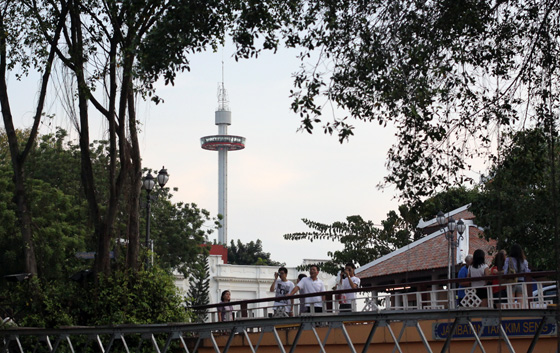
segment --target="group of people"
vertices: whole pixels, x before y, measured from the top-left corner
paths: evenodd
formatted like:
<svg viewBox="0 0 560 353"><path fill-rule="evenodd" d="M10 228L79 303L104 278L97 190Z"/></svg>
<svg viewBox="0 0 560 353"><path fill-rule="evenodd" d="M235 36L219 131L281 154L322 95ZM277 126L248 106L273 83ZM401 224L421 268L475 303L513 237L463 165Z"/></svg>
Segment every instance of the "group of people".
<svg viewBox="0 0 560 353"><path fill-rule="evenodd" d="M468 255L465 259L465 265L460 269L457 278L471 278L470 281L461 282L460 287L470 286L476 289L476 296L481 299L480 307L485 307L489 306L487 288L483 287L489 284L484 280L475 280L474 278L494 275L507 274L521 274L530 272L528 262L522 249L519 244L515 244L510 247L509 255L504 249L497 252L493 260L491 267L486 264L485 254L482 249L477 249L472 255ZM524 276L509 278L500 281L496 279L492 281L492 296L495 300L493 304L494 307L501 303L505 302L507 295L506 287L503 283L515 283L512 287L512 294L515 298L522 296L523 287L525 280ZM458 305L462 307L465 294L465 290L458 290Z"/></svg>
<svg viewBox="0 0 560 353"><path fill-rule="evenodd" d="M293 316L294 299L286 298L297 294L308 294L325 292L325 286L322 280L318 278L319 273L319 269L317 265L311 265L309 269L309 277L305 274L299 274L296 284L287 279L288 271L286 267L281 267L274 274L274 280L270 287L270 291L275 293L276 300L273 305L274 315L283 316ZM360 279L356 277L354 272L356 268L353 263L348 263L341 272L340 279L336 286L340 289L354 289L359 287L360 283ZM308 296L300 299L299 313L319 313L323 312L323 304L327 299L322 295ZM356 298L356 294L352 292L343 294L339 297L339 308L341 312L352 311L352 301ZM233 320L233 309L231 305L225 305L218 308L218 321L229 321ZM221 302L226 303L230 301L230 290L222 291Z"/></svg>
<svg viewBox="0 0 560 353"><path fill-rule="evenodd" d="M460 270L457 277L466 279L460 283L460 288L470 287L475 288L477 297L481 300L480 307L488 307L487 281L475 278L503 274L521 274L530 272L528 262L520 245L514 244L508 254L502 249L495 255L491 267L486 264L485 252L481 249L477 249L472 255L466 255L465 264ZM300 274L295 284L287 279L288 271L286 267L280 267L274 275L274 280L270 287L270 291L275 293L276 299L273 306L275 315L286 316L293 316L294 299L286 298L297 294L308 294L325 292L325 284L318 278L319 270L318 265L311 265L309 269L309 277L305 274ZM512 287L512 294L516 297L521 297L525 280L524 276L505 279L500 282L497 278L491 282L495 307L506 300L507 292L504 283L516 282ZM359 288L360 280L354 273L356 266L352 263L348 263L341 272L339 282L335 288L344 290ZM309 296L300 299L300 313L323 313L323 303L327 300L323 295ZM341 294L338 298L340 312L352 311L352 302L357 297L355 292ZM230 304L218 307L218 321L233 321L233 308ZM231 294L229 290L224 290L221 296L221 303L229 303ZM464 289L459 289L458 294L458 306L464 306L463 300L466 294Z"/></svg>
<svg viewBox="0 0 560 353"><path fill-rule="evenodd" d="M317 265L311 265L309 269L310 277L305 274L299 274L296 284L287 279L288 270L284 267L279 268L278 272L275 273L275 278L269 290L275 293L275 297L279 298L284 297L274 302L274 313L292 315L293 311L294 300L285 297L292 296L299 292L299 294L308 294L325 292L325 286L322 280L318 278L319 273L319 269ZM326 300L325 296L318 295L305 297L300 300L300 313L319 313L323 311L323 304ZM354 289L359 287L360 279L354 275L355 265L349 262L341 272L339 285L341 289ZM340 298L340 311L352 311L351 301L355 299L355 293L345 293Z"/></svg>

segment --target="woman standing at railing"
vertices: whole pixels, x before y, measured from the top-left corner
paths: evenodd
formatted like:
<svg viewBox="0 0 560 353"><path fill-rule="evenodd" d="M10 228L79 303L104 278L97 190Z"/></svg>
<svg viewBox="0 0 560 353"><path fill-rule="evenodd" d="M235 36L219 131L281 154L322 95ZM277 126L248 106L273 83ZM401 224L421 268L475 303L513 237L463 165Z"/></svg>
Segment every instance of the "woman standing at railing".
<svg viewBox="0 0 560 353"><path fill-rule="evenodd" d="M505 286L501 285L499 279L494 279L492 282L492 289L494 301L494 307L496 308L499 303L503 303L507 302L507 292ZM490 271L491 275L498 275L504 273L504 266L506 259L506 254L505 250L500 250L495 256L493 261L493 265Z"/></svg>
<svg viewBox="0 0 560 353"><path fill-rule="evenodd" d="M481 277L490 275L490 270L488 266L485 262L485 254L483 250L477 249L473 254L473 262L469 269L467 277L472 278ZM488 307L488 296L487 289L484 287L487 283L483 280L478 281L471 281L471 286L476 287L476 294L481 300L480 307Z"/></svg>
<svg viewBox="0 0 560 353"><path fill-rule="evenodd" d="M528 261L526 260L524 252L519 244L514 244L510 249L509 256L506 258L504 266L504 274L526 273L530 272L528 265ZM514 282L519 282L512 287L512 291L515 297L522 297L522 287L525 282L525 277L519 277L514 279Z"/></svg>

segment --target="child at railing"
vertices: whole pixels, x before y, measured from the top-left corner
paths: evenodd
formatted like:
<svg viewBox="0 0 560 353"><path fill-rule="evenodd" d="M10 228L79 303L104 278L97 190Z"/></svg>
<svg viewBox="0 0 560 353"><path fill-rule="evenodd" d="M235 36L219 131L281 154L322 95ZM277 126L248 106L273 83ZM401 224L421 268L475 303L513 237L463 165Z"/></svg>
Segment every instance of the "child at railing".
<svg viewBox="0 0 560 353"><path fill-rule="evenodd" d="M229 305L225 305L217 308L218 314L218 320L219 322L228 321L233 321L233 306ZM221 303L229 303L231 299L231 294L229 290L224 290L221 295Z"/></svg>
<svg viewBox="0 0 560 353"><path fill-rule="evenodd" d="M467 278L468 272L469 267L472 265L473 257L470 253L465 258L465 264L460 270L457 276L457 278ZM461 302L464 297L465 297L465 293L464 289L459 289L458 292L457 306L462 306ZM465 283L465 285L461 284L459 284L459 288L463 288L469 283Z"/></svg>

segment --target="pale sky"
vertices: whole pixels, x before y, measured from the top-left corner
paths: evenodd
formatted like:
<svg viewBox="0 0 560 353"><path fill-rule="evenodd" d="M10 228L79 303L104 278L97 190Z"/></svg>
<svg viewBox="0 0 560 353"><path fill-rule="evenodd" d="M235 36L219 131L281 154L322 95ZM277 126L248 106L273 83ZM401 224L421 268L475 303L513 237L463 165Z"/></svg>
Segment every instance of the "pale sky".
<svg viewBox="0 0 560 353"><path fill-rule="evenodd" d="M201 150L199 137L217 134L218 129L214 122L214 112L217 107L217 87L222 78L222 59L225 63L225 84L229 97L232 122L227 133L246 137L246 149L229 153L228 211L229 215L228 241L240 239L243 243L258 239L263 241L263 251L271 253L271 258L291 266L301 265L303 259L328 259L327 252L340 249L341 245L326 241L286 241L283 234L309 230L300 219L304 218L325 223L341 221L350 215L359 215L378 224L391 209L396 209L398 204L393 190L379 191L376 186L386 174L386 152L395 139L394 132L375 123L356 123L355 135L346 143L340 144L336 136L324 135L320 125L316 126L315 133L297 132L300 122L299 116L291 111L289 93L292 88L292 74L300 65L293 52L282 50L279 54L265 53L257 59L235 61L231 56L232 50L227 48L217 53L203 53L192 56L191 71L179 74L174 86L159 85L158 93L166 102L157 106L150 104L139 104L137 115L142 124L140 138L143 166L158 169L165 165L170 175L167 186L180 188L173 201L193 202L217 215L218 161L217 152ZM37 84L32 81L24 90L14 91L14 115L19 118L19 128L30 127L32 110L28 104ZM47 109L57 115L52 122L43 124L42 133L51 132L57 125L69 130L73 129L63 111L52 104ZM92 132L104 136L107 126L100 122L92 125ZM329 106L325 111L326 119L333 114ZM216 231L211 240L217 237Z"/></svg>
<svg viewBox="0 0 560 353"><path fill-rule="evenodd" d="M393 130L381 128L377 123L356 123L355 135L348 143L340 144L336 136L323 135L320 124L313 135L297 131L300 124L299 116L291 111L289 93L292 88L292 75L300 64L293 52L284 51L279 54L266 53L257 59L235 62L230 53L202 54L193 58L191 72L180 75L174 87L160 87L159 93L166 100L163 105L148 108L142 115L145 126L141 142L144 165L156 168L165 165L171 176L168 186L179 186L177 200L196 203L213 214L217 214L218 160L217 152L201 150L199 137L217 134L218 127L214 123L214 112L217 106L217 86L221 79L221 60L225 61L225 84L229 97L232 122L227 133L246 137L246 149L229 153L228 170L228 241L239 239L243 242L262 239L264 251L271 253L271 258L291 266L300 265L303 259L327 259L327 252L341 248L340 244L329 242L284 241L283 234L309 230L300 219L304 218L326 223L344 220L348 215L359 215L378 224L397 203L391 190L379 191L376 186L386 173L385 163L387 150L395 140ZM327 116L332 114L329 108L324 110Z"/></svg>

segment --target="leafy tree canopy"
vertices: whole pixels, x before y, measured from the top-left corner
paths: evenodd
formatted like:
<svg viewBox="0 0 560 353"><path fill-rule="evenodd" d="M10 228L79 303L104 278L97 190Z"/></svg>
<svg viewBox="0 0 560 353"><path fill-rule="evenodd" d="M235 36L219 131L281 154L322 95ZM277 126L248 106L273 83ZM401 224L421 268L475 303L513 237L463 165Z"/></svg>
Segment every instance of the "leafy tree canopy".
<svg viewBox="0 0 560 353"><path fill-rule="evenodd" d="M293 233L284 235L284 239L291 240L329 240L343 244L345 248L335 251L329 251L330 260L321 264L321 269L335 275L341 267L350 262L360 266L364 265L378 258L421 238L425 235L416 230L420 218L432 218L441 210L451 210L472 202L478 193L476 190L467 190L463 188L456 188L437 195L423 202L418 202L414 206L400 205L398 211L392 210L387 214L387 218L378 225L371 221L367 221L357 215L347 217L345 222L335 222L331 224L325 224L304 219L303 222L313 231Z"/></svg>
<svg viewBox="0 0 560 353"><path fill-rule="evenodd" d="M171 200L173 195L168 188L157 188L149 195L153 198L151 210L151 228L150 237L154 242L154 250L158 255L158 262L161 267L170 271L177 270L188 278L191 268L196 268L200 262L200 254L205 255L209 253L209 248L201 245L208 243L208 236L220 225L216 218L211 218L208 211L200 208L194 203L189 204L181 202L175 204ZM145 225L145 212L143 212L142 220ZM208 227L208 222L213 222L213 227Z"/></svg>
<svg viewBox="0 0 560 353"><path fill-rule="evenodd" d="M273 260L272 260L269 253L263 251L262 242L259 238L256 242L252 241L245 244L238 239L236 244L233 240L230 241L230 245L228 248L228 263L239 265L261 265L280 266L284 264Z"/></svg>
<svg viewBox="0 0 560 353"><path fill-rule="evenodd" d="M92 226L87 216L87 205L80 183L80 153L74 142L68 142L66 132L60 129L53 134L41 135L32 149L27 167L28 175L27 182L33 213L34 237L39 277L17 284L0 280L0 297L8 297L15 311L21 313L17 318L18 325L53 327L59 325L100 325L120 323L150 323L189 320L189 314L185 311L184 302L173 282L172 272L178 270L186 275L203 276L204 269L197 268L199 261L208 251L202 244L207 243L207 236L213 230L204 223L211 221L209 213L193 204L173 203L171 190L157 188L152 193L152 237L156 254L154 267L134 273L125 269L126 251L121 251L127 244L113 240L111 249L116 255L111 264L114 271L109 275L101 275L95 285L88 276L76 282L70 279L80 273L86 275L92 261L76 258L77 252L93 252L96 243L91 239ZM25 272L23 245L13 202L14 189L7 146L4 135L0 134L0 248L0 279L5 275ZM97 178L103 178L107 173L107 141L99 141L92 144L90 151ZM124 232L127 218L123 209L118 214L116 224L119 231ZM108 197L108 190L100 189L97 194L100 200Z"/></svg>
<svg viewBox="0 0 560 353"><path fill-rule="evenodd" d="M325 133L336 134L341 142L353 135L352 118L395 127L397 141L388 152L387 166L389 173L384 182L395 185L405 200L425 199L450 185L462 185L469 180L464 172L472 167L472 160L478 158L486 159L496 150L492 144L497 134L539 124L551 126L560 100L558 92L560 73L559 61L560 3L531 0L513 1L420 1L407 0L387 1L323 1L304 1L306 14L301 24L308 29L300 33L291 32L289 43L307 48L301 51L302 69L296 76L292 108L301 115L303 129L311 133L317 125L322 125ZM348 113L344 116L325 117L323 110L326 100L335 102Z"/></svg>
<svg viewBox="0 0 560 353"><path fill-rule="evenodd" d="M139 213L142 169L138 134L137 99L150 99L158 103L162 101L156 94L155 83L161 79L167 84L173 84L176 73L190 69L190 55L210 49L215 51L230 36L236 45L235 58L257 57L261 50L275 50L280 43L281 29L299 15L301 11L298 1L182 0L121 1L113 0L69 1L22 0L4 2L0 12L0 103L3 118L9 139L16 190L17 215L20 219L27 269L37 274L31 215L25 182L26 157L35 141L44 110L48 90L53 87L60 91L50 96L63 105L79 135L81 181L88 208L88 216L93 228L91 239L97 243L94 272L108 274L110 270L110 251L112 239L118 237L127 239L127 267L136 271L140 265ZM32 69L42 74L31 134L22 152L19 147L22 141L17 139L10 109L7 78L13 71L19 79ZM98 114L104 119L107 129L107 161L105 178L98 179L91 153L90 120L91 114ZM53 65L60 65L61 85L49 85ZM125 229L115 221L127 216ZM99 190L104 190L104 197L100 197Z"/></svg>
<svg viewBox="0 0 560 353"><path fill-rule="evenodd" d="M93 232L91 223L88 219L86 199L80 183L80 155L78 146L67 140L67 133L59 128L55 133L39 136L38 141L31 151L27 168L28 175L27 182L30 193L30 199L33 211L34 241L38 246L36 250L39 274L47 279L58 279L67 278L74 273L91 265L86 261L76 259L76 252L94 251L97 245L89 235ZM169 188L156 188L152 193L152 212L151 235L159 266L169 272L177 270L187 275L192 265L197 263L199 253L209 251L200 245L208 241L207 236L214 230L205 223L212 221L209 212L194 204L172 203L173 194ZM0 184L6 186L0 189L0 217L3 225L0 230L0 274L4 275L25 272L22 244L15 214L15 207L12 201L14 190L11 171L9 167L9 153L6 143L2 143L4 135L0 134ZM96 177L101 179L107 176L108 150L107 141L98 141L92 144L90 152ZM124 233L127 219L124 207L118 214L116 223L118 231ZM100 188L97 192L99 200L108 199L108 191ZM142 220L145 224L146 213L142 211ZM115 238L111 250L117 250Z"/></svg>
<svg viewBox="0 0 560 353"><path fill-rule="evenodd" d="M39 142L32 150L29 157L30 168L27 183L33 214L34 241L37 246L36 257L39 275L49 279L67 278L84 265L75 258L76 252L87 251L86 239L92 228L88 225L84 199L80 194L80 187L76 182L79 178L79 161L73 151L57 147L66 134L61 130L59 136L45 135L40 137ZM14 196L13 173L6 165L10 164L7 144L0 144L0 181L5 187L0 195L0 213L3 219L2 230L6 232L0 235L0 274L4 275L25 272L23 244L15 213L15 206L12 201ZM5 140L5 135L0 133L0 140Z"/></svg>
<svg viewBox="0 0 560 353"><path fill-rule="evenodd" d="M532 267L547 270L554 269L556 265L556 259L553 251L546 251L542 246L554 243L554 215L552 206L553 202L549 143L546 134L542 129L536 128L511 134L507 140L506 153L496 162L477 201L473 203L472 210L477 218L477 223L485 228L485 236L499 240L499 247L509 250L510 245L518 242L524 250ZM555 167L558 168L559 151L557 147L554 152Z"/></svg>
<svg viewBox="0 0 560 353"><path fill-rule="evenodd" d="M311 241L324 239L334 241L338 241L344 245L344 249L340 251L330 251L327 253L331 260L321 264L321 269L332 274L336 274L342 265L353 261L357 266L366 264L381 256L386 254L401 246L408 244L408 232L401 230L394 232L385 232L371 221L365 221L359 216L348 216L345 222L335 222L329 225L316 222L305 219L302 221L313 231L287 234L283 237L288 240L307 240Z"/></svg>

